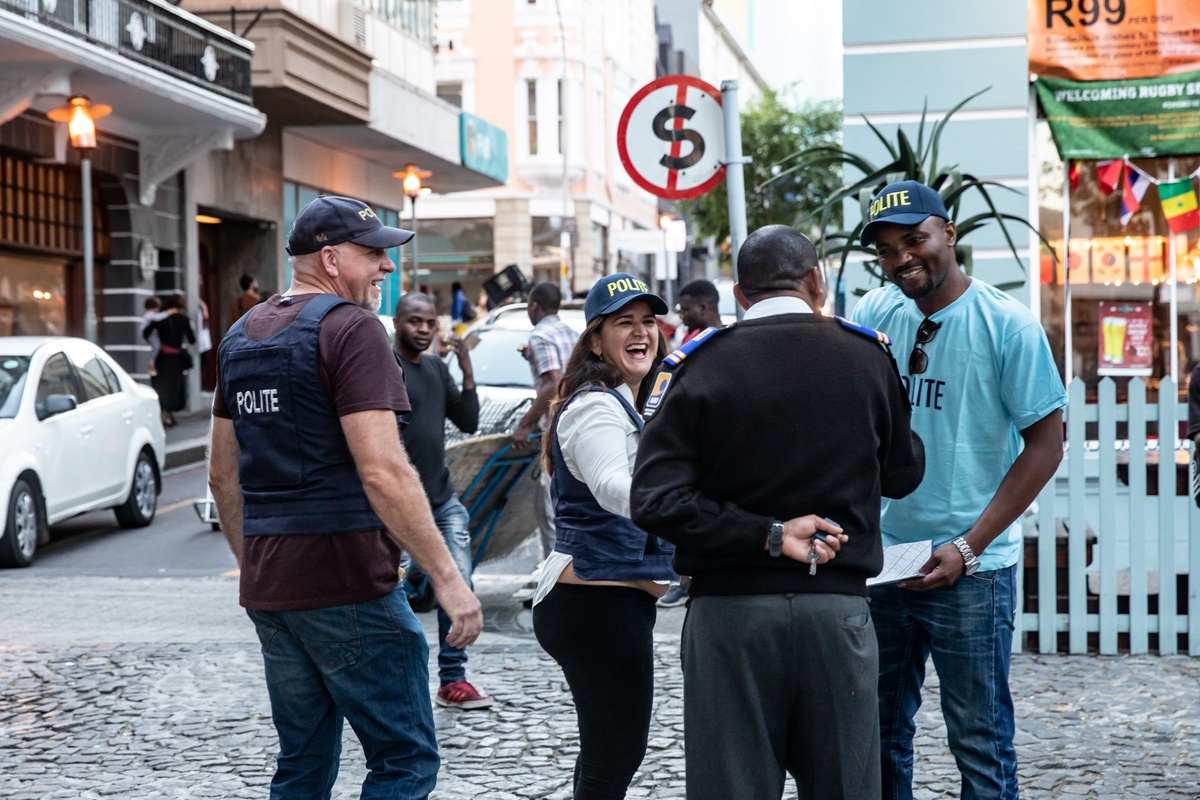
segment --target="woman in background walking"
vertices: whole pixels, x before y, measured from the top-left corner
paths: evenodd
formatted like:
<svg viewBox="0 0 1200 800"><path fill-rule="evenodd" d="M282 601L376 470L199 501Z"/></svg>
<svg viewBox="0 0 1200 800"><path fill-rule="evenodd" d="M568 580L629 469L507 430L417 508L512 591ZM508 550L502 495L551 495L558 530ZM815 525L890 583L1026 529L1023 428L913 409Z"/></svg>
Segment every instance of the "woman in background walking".
<svg viewBox="0 0 1200 800"><path fill-rule="evenodd" d="M176 423L174 412L182 410L186 404L186 371L193 367L192 357L185 344L196 342L196 336L186 311L186 304L183 294L176 293L169 296L165 302L163 318L152 322L143 333L148 340L152 333L157 335L160 343L159 352L155 362L156 374L151 378L152 386L158 392L163 425L172 428Z"/></svg>

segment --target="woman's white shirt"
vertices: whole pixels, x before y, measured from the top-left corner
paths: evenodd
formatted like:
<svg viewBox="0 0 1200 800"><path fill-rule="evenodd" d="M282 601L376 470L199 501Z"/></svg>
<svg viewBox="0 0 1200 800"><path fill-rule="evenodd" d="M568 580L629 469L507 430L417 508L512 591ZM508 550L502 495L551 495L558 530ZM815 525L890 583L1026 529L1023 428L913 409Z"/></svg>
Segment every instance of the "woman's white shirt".
<svg viewBox="0 0 1200 800"><path fill-rule="evenodd" d="M591 391L576 397L561 414L557 424L557 433L564 460L571 475L585 484L603 509L617 515L629 518L631 480L640 434L639 429L620 402L606 391ZM542 565L533 605L537 605L550 591L563 571L571 562L571 556L554 551ZM636 408L632 392L627 385L622 384L615 389L632 406Z"/></svg>

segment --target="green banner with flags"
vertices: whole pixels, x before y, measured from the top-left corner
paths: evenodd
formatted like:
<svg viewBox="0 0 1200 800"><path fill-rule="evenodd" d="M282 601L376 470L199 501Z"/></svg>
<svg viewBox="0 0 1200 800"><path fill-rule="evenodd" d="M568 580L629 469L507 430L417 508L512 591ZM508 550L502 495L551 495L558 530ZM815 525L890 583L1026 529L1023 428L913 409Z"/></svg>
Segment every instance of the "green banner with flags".
<svg viewBox="0 0 1200 800"><path fill-rule="evenodd" d="M1188 155L1200 153L1200 75L1199 71L1147 79L1081 82L1058 78L1039 77L1034 84L1061 159L1100 159Z"/></svg>

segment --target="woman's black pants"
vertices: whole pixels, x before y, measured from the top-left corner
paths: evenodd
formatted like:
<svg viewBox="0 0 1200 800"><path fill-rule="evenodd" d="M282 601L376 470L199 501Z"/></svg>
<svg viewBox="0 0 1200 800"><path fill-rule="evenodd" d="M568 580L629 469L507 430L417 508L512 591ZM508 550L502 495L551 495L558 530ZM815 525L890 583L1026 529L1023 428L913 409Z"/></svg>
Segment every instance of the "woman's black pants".
<svg viewBox="0 0 1200 800"><path fill-rule="evenodd" d="M576 707L580 741L574 776L574 800L618 800L623 797L646 752L653 699L653 629L656 617L656 598L641 589L617 586L587 586L559 583L533 611L533 625L538 642L563 670Z"/></svg>

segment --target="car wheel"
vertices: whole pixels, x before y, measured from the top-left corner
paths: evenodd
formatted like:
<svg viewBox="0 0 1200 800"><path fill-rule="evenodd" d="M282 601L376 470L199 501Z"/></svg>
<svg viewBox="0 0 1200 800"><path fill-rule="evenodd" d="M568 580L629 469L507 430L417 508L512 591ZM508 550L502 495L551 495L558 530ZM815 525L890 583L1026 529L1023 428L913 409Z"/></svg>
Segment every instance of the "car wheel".
<svg viewBox="0 0 1200 800"><path fill-rule="evenodd" d="M123 504L114 509L117 520L122 527L129 528L145 527L151 523L155 516L158 493L154 467L149 454L145 450L139 454L135 467L129 495Z"/></svg>
<svg viewBox="0 0 1200 800"><path fill-rule="evenodd" d="M11 567L27 567L32 563L42 526L41 500L37 491L27 479L21 478L16 481L13 487L7 512L4 534L0 541L0 566Z"/></svg>

